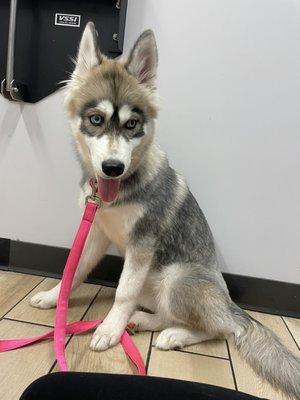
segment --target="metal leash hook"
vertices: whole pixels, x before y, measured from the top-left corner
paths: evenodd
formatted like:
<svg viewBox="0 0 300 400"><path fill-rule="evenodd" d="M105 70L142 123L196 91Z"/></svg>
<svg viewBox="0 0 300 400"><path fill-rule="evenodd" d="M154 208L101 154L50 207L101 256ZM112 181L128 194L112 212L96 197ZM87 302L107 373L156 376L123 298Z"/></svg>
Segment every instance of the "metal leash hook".
<svg viewBox="0 0 300 400"><path fill-rule="evenodd" d="M14 101L23 101L25 96L26 90L26 86L22 83L17 81L14 77L15 51L15 44L16 24L17 10L18 0L11 0L10 5L9 33L8 38L7 58L6 73L6 77L2 80L1 85L1 92L3 96L9 100Z"/></svg>
<svg viewBox="0 0 300 400"><path fill-rule="evenodd" d="M89 179L89 183L92 189L92 194L85 197L85 204L88 202L93 202L97 204L99 208L100 206L101 208L101 199L98 194L98 183L96 178L94 177Z"/></svg>

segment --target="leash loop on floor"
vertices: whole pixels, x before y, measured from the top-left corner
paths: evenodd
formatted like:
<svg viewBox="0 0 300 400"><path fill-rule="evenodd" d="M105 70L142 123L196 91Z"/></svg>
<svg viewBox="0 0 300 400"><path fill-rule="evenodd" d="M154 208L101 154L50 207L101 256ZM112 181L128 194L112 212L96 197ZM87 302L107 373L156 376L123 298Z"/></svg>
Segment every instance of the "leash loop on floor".
<svg viewBox="0 0 300 400"><path fill-rule="evenodd" d="M92 224L98 209L101 205L101 200L97 193L97 181L94 177L89 180L92 190L92 194L86 197L86 204L82 219L74 240L64 269L56 311L54 329L42 335L29 338L6 340L0 340L0 352L3 352L27 346L47 339L54 338L54 350L60 371L67 371L67 364L65 356L65 345L66 335L83 333L95 328L102 322L101 320L89 321L80 321L67 324L68 303L76 270L78 266L82 252ZM139 375L146 375L145 365L139 352L128 333L125 331L122 336L120 342L126 354L136 366Z"/></svg>

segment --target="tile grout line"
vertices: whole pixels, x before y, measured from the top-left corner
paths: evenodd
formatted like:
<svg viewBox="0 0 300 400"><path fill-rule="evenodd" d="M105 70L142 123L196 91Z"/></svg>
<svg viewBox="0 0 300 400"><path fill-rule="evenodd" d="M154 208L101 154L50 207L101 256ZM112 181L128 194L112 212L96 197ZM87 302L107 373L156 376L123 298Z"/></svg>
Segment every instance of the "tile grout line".
<svg viewBox="0 0 300 400"><path fill-rule="evenodd" d="M218 356L208 355L210 354L198 353L194 352L180 349L172 349L172 351L174 351L187 354L191 354L193 355L207 357L212 358L219 359L227 361L229 361L229 358ZM153 344L152 347L155 347Z"/></svg>
<svg viewBox="0 0 300 400"><path fill-rule="evenodd" d="M232 374L235 388L236 391L238 391L238 388L235 374L233 366L233 364L230 351L229 345L227 340L226 339L226 344L229 357L229 358L231 369Z"/></svg>
<svg viewBox="0 0 300 400"><path fill-rule="evenodd" d="M98 295L101 291L103 287L101 285L99 289L91 301L89 305L84 313L80 319L81 322L91 307ZM56 359L50 368L47 374L50 374L53 370L55 367L57 363L57 361ZM65 349L67 348L67 347L74 335L72 333L72 336L71 334L66 342Z"/></svg>
<svg viewBox="0 0 300 400"><path fill-rule="evenodd" d="M148 373L148 369L150 361L152 350L153 345L152 347L152 345L154 333L152 330L151 334L148 350L147 354L146 365L145 364L146 373Z"/></svg>
<svg viewBox="0 0 300 400"><path fill-rule="evenodd" d="M10 312L21 302L34 290L41 284L43 283L46 278L45 276L41 281L37 284L28 292L16 303L15 304L15 305L8 310L1 318L5 318L8 313Z"/></svg>
<svg viewBox="0 0 300 400"><path fill-rule="evenodd" d="M296 345L296 346L300 352L300 347L297 342L294 336L293 335L293 334L289 328L288 325L285 320L283 316L281 316L281 318L285 326L292 338Z"/></svg>
<svg viewBox="0 0 300 400"><path fill-rule="evenodd" d="M219 359L227 361L229 361L229 358L219 356L215 356L207 354L193 352L185 350L179 349L175 349L175 351L184 353L189 354L198 355L211 358Z"/></svg>
<svg viewBox="0 0 300 400"><path fill-rule="evenodd" d="M47 328L53 329L53 325L48 325L36 322L28 321L17 319L15 319L7 317L3 317L3 320L5 320L19 323L23 323L33 325L39 326Z"/></svg>
<svg viewBox="0 0 300 400"><path fill-rule="evenodd" d="M44 323L30 321L26 320L11 318L12 317L3 316L1 319L10 321L23 323L33 325L50 328L54 329L54 325L52 325ZM95 297L90 301L93 302L95 298L99 293L102 287L97 291ZM82 320L86 314L87 311L85 311L85 312L80 320ZM25 296L26 298L30 292ZM90 306L86 309L88 310L90 307ZM35 288L31 290L31 291L35 289ZM25 299L23 297L23 299L21 301ZM18 302L16 305L19 304ZM9 310L8 314L10 312ZM42 283L41 281L40 283ZM5 315L7 315L6 313Z"/></svg>

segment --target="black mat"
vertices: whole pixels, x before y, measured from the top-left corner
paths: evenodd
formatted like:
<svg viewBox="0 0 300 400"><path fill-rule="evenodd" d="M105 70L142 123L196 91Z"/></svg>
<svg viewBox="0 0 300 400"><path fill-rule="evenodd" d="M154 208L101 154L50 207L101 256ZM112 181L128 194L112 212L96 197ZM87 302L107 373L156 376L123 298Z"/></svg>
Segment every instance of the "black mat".
<svg viewBox="0 0 300 400"><path fill-rule="evenodd" d="M68 399L77 400L98 400L102 399L109 400L166 400L170 399L175 400L254 400L259 398L242 393L219 387L198 383L170 379L150 377L142 377L130 375L125 375L86 373L73 373L58 373L50 374L40 378L29 386L22 395L20 400L64 400Z"/></svg>

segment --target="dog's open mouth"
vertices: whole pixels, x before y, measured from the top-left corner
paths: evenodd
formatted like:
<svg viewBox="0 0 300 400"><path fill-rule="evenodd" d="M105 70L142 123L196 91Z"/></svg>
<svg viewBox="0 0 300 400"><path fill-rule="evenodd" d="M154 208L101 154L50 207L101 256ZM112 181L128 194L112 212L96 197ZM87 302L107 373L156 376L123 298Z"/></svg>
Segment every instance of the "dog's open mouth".
<svg viewBox="0 0 300 400"><path fill-rule="evenodd" d="M120 183L120 179L105 179L99 176L98 177L98 192L99 196L103 201L108 203L112 202L117 198L119 190Z"/></svg>

